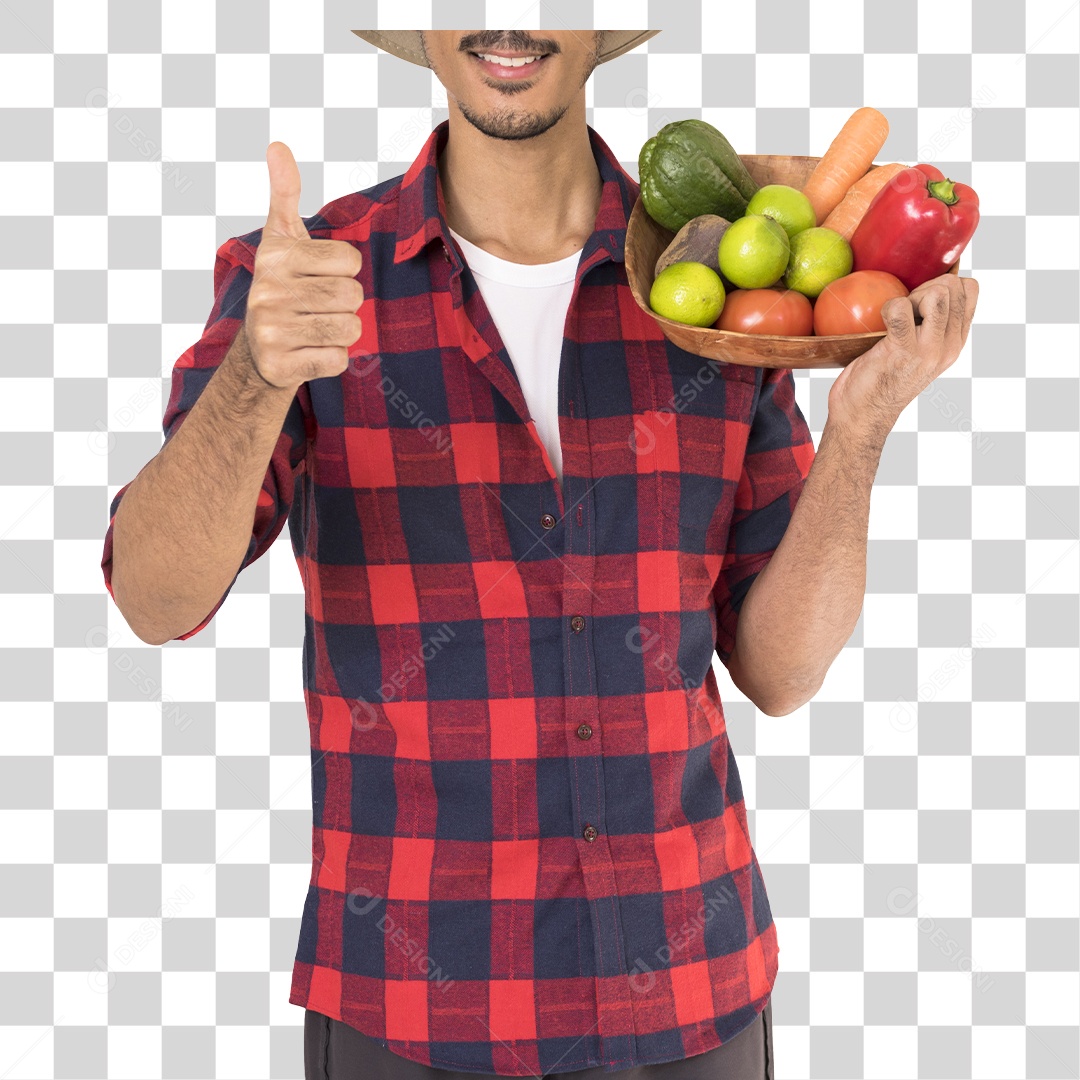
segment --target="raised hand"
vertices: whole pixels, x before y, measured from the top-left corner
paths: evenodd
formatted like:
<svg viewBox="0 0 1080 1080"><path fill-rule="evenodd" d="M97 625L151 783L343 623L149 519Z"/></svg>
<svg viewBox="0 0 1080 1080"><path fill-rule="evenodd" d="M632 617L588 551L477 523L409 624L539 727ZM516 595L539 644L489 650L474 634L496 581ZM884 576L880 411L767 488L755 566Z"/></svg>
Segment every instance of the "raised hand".
<svg viewBox="0 0 1080 1080"><path fill-rule="evenodd" d="M348 241L311 238L298 211L302 177L288 145L273 141L266 150L270 184L270 207L256 256L244 325L247 343L256 372L271 386L294 390L307 380L340 375L348 366L349 347L358 340L362 327L358 312L365 295L357 278L363 262L360 251Z"/></svg>

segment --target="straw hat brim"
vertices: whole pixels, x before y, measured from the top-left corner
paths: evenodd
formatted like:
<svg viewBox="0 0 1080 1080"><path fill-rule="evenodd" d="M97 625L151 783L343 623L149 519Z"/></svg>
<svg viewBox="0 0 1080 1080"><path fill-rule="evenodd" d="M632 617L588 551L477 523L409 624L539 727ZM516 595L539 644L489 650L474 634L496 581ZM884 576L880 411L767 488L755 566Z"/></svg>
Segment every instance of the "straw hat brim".
<svg viewBox="0 0 1080 1080"><path fill-rule="evenodd" d="M353 30L352 32L371 44L387 52L420 66L428 66L421 46L420 31L414 30ZM604 49L597 62L603 63L634 48L659 32L659 30L612 30L606 32Z"/></svg>

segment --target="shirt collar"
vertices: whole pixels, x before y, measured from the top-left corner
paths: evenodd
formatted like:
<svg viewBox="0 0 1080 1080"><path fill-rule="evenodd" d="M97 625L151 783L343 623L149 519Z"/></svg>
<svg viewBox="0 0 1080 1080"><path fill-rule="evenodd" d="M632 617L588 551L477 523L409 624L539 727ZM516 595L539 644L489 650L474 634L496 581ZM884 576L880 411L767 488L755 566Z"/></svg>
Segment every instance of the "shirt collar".
<svg viewBox="0 0 1080 1080"><path fill-rule="evenodd" d="M445 204L437 166L438 157L445 144L449 131L449 120L444 120L434 128L423 147L402 178L398 200L397 240L394 251L394 264L400 263L419 255L433 239L441 238L457 268L461 260L445 221ZM639 185L623 167L606 143L591 126L586 126L603 185L593 233L586 243L582 258L583 263L597 248L604 250L614 261L623 262L626 226L638 194Z"/></svg>

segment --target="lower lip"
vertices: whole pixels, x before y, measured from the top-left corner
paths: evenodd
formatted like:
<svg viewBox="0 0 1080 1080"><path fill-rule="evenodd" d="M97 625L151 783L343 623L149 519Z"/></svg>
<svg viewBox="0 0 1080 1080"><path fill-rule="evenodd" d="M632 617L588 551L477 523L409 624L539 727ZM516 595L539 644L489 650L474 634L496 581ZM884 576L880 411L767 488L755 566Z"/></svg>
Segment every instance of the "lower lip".
<svg viewBox="0 0 1080 1080"><path fill-rule="evenodd" d="M507 80L518 80L531 77L546 60L546 55L530 63L517 67L507 66L484 60L479 57L474 56L485 72L495 78Z"/></svg>

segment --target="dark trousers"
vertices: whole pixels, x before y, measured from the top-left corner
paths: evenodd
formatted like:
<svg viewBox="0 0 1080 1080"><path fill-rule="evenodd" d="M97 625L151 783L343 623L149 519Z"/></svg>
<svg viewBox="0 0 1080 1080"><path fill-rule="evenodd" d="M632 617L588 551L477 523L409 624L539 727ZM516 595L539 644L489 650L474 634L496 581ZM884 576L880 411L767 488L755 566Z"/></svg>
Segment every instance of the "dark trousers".
<svg viewBox="0 0 1080 1080"><path fill-rule="evenodd" d="M343 1022L311 1010L305 1010L304 1043L305 1080L474 1080L482 1074L433 1068L400 1056L382 1047L379 1043ZM571 1080L605 1080L613 1075L625 1080L774 1080L771 999L756 1021L728 1042L710 1051L680 1061L638 1066L609 1073L598 1067L564 1073L544 1074L547 1078L563 1076Z"/></svg>

